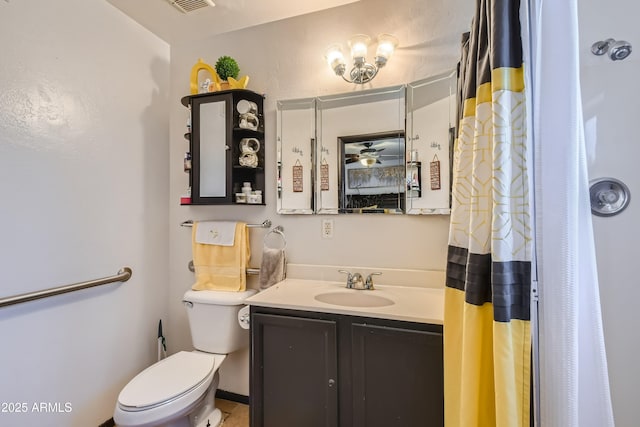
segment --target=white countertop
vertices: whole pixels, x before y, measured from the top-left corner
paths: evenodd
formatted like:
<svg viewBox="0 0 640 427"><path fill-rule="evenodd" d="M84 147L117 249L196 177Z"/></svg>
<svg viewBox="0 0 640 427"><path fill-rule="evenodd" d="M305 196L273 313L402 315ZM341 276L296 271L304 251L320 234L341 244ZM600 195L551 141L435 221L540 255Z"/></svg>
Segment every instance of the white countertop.
<svg viewBox="0 0 640 427"><path fill-rule="evenodd" d="M257 306L361 316L433 324L443 324L444 307L444 289L438 288L410 287L390 285L375 285L375 290L361 290L347 289L344 282L298 279L286 279L249 298L245 302L251 305ZM314 296L327 293L354 293L354 292L383 297L392 300L395 304L378 307L363 307L336 305L317 301Z"/></svg>

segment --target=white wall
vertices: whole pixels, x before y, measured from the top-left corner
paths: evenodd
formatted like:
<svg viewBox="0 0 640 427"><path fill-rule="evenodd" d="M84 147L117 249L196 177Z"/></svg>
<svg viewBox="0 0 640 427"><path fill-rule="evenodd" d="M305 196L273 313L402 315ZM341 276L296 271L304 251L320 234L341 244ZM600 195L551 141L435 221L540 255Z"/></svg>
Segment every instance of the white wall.
<svg viewBox="0 0 640 427"><path fill-rule="evenodd" d="M181 296L194 280L185 266L190 258L189 230L178 226L184 219L231 218L260 223L265 217L285 226L292 263L351 265L428 269L444 269L448 217L339 216L335 218L335 236L331 241L320 238L321 216L278 216L275 212L275 167L268 168L267 207L180 207L177 200L187 185L181 161L187 146L182 136L187 113L178 100L188 93L189 70L199 57L212 64L220 54L234 55L251 79L249 88L266 94L267 162L275 159L275 100L347 92L355 89L332 75L321 59L325 46L357 32L398 34L402 47L372 84L375 88L413 81L451 68L457 60L459 34L469 28L472 2L370 0L172 48L169 97L168 46L100 0L16 0L0 4L0 196L1 268L0 297L113 274L124 264L133 267L134 277L128 282L0 309L0 334L2 338L0 402L28 403L27 414L0 413L0 425L86 426L99 424L110 417L118 391L136 373L154 360L157 319L171 317L165 322L171 352L191 347ZM580 2L582 81L591 177L612 176L624 180L635 195L640 186L635 164L640 152L632 125L640 113L634 94L640 93L637 53L617 64L589 53L591 43L608 37L623 38L640 47L639 28L635 22L640 6L630 0ZM640 228L631 221L639 215L634 200L625 213L612 218L594 218L605 331L615 415L618 427L635 426L635 394L640 375L634 356L640 351L635 304L640 298L632 267L634 251L627 242L640 242ZM223 389L247 394L246 353L227 360ZM56 403L63 412L71 403L69 413L35 413L33 403ZM262 230L252 230L254 265L258 265ZM170 109L170 131L166 122Z"/></svg>
<svg viewBox="0 0 640 427"><path fill-rule="evenodd" d="M190 230L178 225L186 219L234 219L260 223L267 218L284 227L288 244L288 258L291 263L342 265L441 270L445 268L449 216L426 217L383 215L334 215L334 239L321 239L321 220L327 216L280 216L276 214L275 169L276 101L353 91L357 89L334 75L324 61L323 55L327 46L335 42L345 42L354 33L366 33L374 36L382 32L394 33L400 40L400 48L369 87L383 87L406 83L453 69L458 61L460 35L469 28L473 12L473 3L465 0L406 0L399 2L384 0L363 0L353 4L235 32L171 48L171 138L170 285L169 303L171 315L169 344L171 352L191 347L185 312L180 302L182 295L193 284L193 275L186 268L191 257ZM212 66L220 55L232 55L238 60L242 75L250 75L249 89L265 93L266 151L266 206L179 206L179 197L186 189L189 181L183 171L182 160L188 145L183 137L188 112L180 103L180 98L188 94L190 69L200 57ZM244 394L248 394L248 365L246 353L226 360L222 370L221 389ZM262 230L252 229L253 265L259 266Z"/></svg>
<svg viewBox="0 0 640 427"><path fill-rule="evenodd" d="M20 0L0 3L0 197L0 242L1 297L112 275L125 265L133 268L133 277L125 284L115 284L0 309L0 336L3 340L0 355L0 403L26 403L26 413L7 413L11 406L1 407L0 426L97 426L111 417L118 392L129 379L155 359L157 321L168 313L168 129L169 47L102 0ZM49 413L34 412L33 404L50 403Z"/></svg>
<svg viewBox="0 0 640 427"><path fill-rule="evenodd" d="M640 106L637 97L640 92L640 57L637 52L640 42L640 28L636 20L640 13L640 4L631 0L582 0L579 5L581 73L590 173L590 178L613 177L627 183L632 195L630 206L618 216L606 218L593 216L605 336L615 419L617 427L630 427L638 425L637 402L637 389L640 384L640 370L636 358L640 351L640 330L638 326L638 303L640 296L636 268L638 251L634 247L640 240L640 227L637 222L639 215L640 176L637 163L640 156L640 142L634 125L640 116ZM592 56L589 49L593 43L610 37L630 41L637 51L623 61L612 62L609 58Z"/></svg>

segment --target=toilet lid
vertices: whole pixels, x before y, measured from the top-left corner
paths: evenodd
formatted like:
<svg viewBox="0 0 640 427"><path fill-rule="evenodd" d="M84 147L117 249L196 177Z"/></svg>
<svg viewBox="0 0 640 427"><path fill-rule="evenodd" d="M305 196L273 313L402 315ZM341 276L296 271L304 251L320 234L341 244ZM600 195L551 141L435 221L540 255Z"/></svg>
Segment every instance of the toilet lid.
<svg viewBox="0 0 640 427"><path fill-rule="evenodd" d="M216 355L202 353L181 351L147 368L131 380L120 393L118 400L121 405L129 407L141 408L157 405L178 397L197 386L209 376L215 368Z"/></svg>

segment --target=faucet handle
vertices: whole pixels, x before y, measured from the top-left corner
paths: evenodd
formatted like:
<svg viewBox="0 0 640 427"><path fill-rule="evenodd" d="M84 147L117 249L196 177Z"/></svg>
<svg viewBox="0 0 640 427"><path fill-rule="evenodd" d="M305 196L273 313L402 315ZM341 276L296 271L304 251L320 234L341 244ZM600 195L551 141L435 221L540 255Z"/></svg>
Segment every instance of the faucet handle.
<svg viewBox="0 0 640 427"><path fill-rule="evenodd" d="M364 288L370 290L374 290L374 286L373 277L375 275L382 275L382 272L371 272L367 277L365 283Z"/></svg>
<svg viewBox="0 0 640 427"><path fill-rule="evenodd" d="M347 274L347 278L346 287L349 288L353 288L353 274L350 272L346 270L338 270L338 272L345 274Z"/></svg>

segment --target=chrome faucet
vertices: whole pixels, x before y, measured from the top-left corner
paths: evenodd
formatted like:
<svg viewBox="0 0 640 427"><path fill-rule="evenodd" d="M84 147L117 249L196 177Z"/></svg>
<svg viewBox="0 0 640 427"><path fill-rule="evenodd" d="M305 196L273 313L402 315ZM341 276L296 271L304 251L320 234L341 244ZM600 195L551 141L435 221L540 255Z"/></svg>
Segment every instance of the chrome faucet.
<svg viewBox="0 0 640 427"><path fill-rule="evenodd" d="M363 278L361 274L357 272L352 276L352 282L350 288L357 289L361 289L364 287ZM349 284L347 284L347 287L349 287Z"/></svg>
<svg viewBox="0 0 640 427"><path fill-rule="evenodd" d="M380 272L371 272L367 277L364 285L364 289L370 290L374 290L375 289L374 287L373 276L376 275L382 275L382 273Z"/></svg>
<svg viewBox="0 0 640 427"><path fill-rule="evenodd" d="M365 289L362 275L359 273L355 273L353 274L348 271L344 270L339 270L340 274L341 273L347 274L346 288L351 289ZM357 285L359 284L360 286Z"/></svg>
<svg viewBox="0 0 640 427"><path fill-rule="evenodd" d="M373 290L375 289L373 280L373 276L378 275L382 275L382 272L373 272L369 274L365 281L361 274L357 272L352 274L351 272L344 270L337 270L341 273L347 274L346 288L350 289L367 290Z"/></svg>

